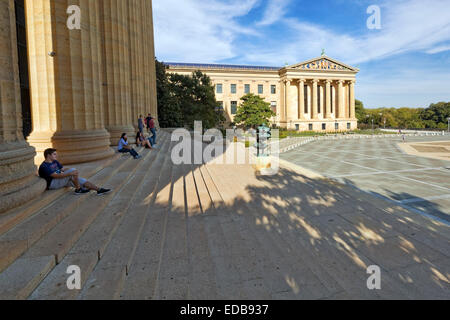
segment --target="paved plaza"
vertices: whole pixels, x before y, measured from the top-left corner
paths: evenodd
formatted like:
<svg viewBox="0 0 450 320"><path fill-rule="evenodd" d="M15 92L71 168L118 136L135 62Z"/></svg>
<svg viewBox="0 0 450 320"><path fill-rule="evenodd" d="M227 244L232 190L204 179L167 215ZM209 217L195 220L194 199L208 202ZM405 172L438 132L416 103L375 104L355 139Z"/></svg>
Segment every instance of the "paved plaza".
<svg viewBox="0 0 450 320"><path fill-rule="evenodd" d="M450 161L426 158L415 155L407 155L398 145L402 143L401 138L394 138L382 139L341 140L313 142L281 155L282 159L290 162L346 184L352 185L376 196L391 200L406 207L414 212L425 215L430 215L434 218L449 224L450 220ZM450 140L450 137L408 137L406 142L429 142Z"/></svg>

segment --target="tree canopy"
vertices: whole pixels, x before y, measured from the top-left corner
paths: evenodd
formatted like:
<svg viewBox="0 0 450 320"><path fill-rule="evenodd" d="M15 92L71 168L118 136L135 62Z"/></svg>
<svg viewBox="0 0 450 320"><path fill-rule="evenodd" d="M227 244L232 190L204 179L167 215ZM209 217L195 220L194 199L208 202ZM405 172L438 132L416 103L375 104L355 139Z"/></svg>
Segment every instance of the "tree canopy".
<svg viewBox="0 0 450 320"><path fill-rule="evenodd" d="M215 98L214 88L209 77L198 70L190 76L166 73L166 65L157 61L157 78L158 108L159 122L161 127L186 127L193 128L195 120L203 122L203 128L207 129L217 127L219 123L225 120L222 112L217 108L218 104Z"/></svg>
<svg viewBox="0 0 450 320"><path fill-rule="evenodd" d="M435 104L431 104L427 109L421 108L390 108L364 109L363 103L356 99L356 115L358 119L360 127L371 126L372 122L372 118L375 126L391 128L418 129L447 129L447 120L450 116L450 102L440 102Z"/></svg>
<svg viewBox="0 0 450 320"><path fill-rule="evenodd" d="M260 96L249 93L241 98L242 102L238 108L235 116L234 121L237 125L242 125L246 127L246 128L255 127L263 124L269 126L270 124L270 118L276 115L272 110L269 103L264 100Z"/></svg>

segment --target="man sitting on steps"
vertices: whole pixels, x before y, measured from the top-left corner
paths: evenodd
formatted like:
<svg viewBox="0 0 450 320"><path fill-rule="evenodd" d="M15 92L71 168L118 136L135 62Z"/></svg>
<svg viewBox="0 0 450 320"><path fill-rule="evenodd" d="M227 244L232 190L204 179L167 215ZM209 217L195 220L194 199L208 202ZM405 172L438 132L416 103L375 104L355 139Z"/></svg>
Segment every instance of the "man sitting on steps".
<svg viewBox="0 0 450 320"><path fill-rule="evenodd" d="M97 195L103 195L111 191L110 189L99 188L85 179L79 177L79 172L75 169L65 169L57 160L57 154L56 149L46 149L44 153L45 160L39 168L39 176L47 181L47 190L54 190L66 187L75 187L75 194L83 194L88 193L92 190L97 191Z"/></svg>

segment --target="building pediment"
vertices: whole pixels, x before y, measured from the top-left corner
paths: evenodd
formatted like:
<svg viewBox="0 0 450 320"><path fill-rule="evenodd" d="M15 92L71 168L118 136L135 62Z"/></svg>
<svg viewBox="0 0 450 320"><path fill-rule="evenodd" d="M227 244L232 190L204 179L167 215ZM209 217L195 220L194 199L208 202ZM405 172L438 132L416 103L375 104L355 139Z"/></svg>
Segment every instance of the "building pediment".
<svg viewBox="0 0 450 320"><path fill-rule="evenodd" d="M286 67L286 69L309 70L314 70L335 71L340 71L359 72L359 69L349 66L343 63L328 57L324 56L316 58L293 65Z"/></svg>

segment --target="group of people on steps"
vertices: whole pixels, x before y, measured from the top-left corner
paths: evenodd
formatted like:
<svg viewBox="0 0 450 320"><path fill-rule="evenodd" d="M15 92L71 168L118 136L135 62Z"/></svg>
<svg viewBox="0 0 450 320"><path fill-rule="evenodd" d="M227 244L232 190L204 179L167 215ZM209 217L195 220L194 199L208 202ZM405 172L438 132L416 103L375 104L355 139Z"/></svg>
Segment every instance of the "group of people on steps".
<svg viewBox="0 0 450 320"><path fill-rule="evenodd" d="M75 194L78 195L90 193L91 191L95 191L97 195L104 195L110 192L112 190L106 188L98 187L94 184L83 178L79 177L79 173L77 169L73 168L68 169L58 162L58 157L57 150L53 148L49 148L44 151L44 161L39 168L39 176L47 181L47 190L55 190L67 187L71 187L75 188ZM155 148L156 142L156 131L155 120L150 113L144 120L142 115L139 116L138 123L138 131L136 137L136 145L151 149ZM142 157L133 149L128 141L127 133L123 133L118 144L118 152L123 153L130 153L136 160ZM147 129L147 133L151 133L153 135L147 138L144 136L144 122Z"/></svg>

